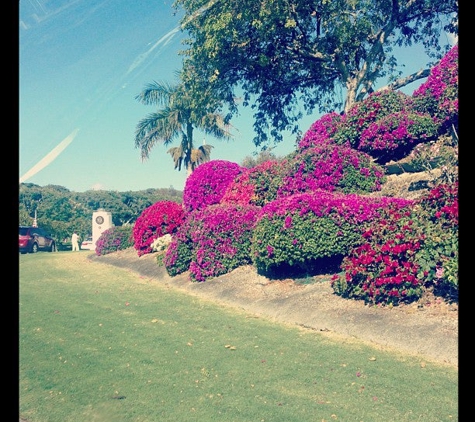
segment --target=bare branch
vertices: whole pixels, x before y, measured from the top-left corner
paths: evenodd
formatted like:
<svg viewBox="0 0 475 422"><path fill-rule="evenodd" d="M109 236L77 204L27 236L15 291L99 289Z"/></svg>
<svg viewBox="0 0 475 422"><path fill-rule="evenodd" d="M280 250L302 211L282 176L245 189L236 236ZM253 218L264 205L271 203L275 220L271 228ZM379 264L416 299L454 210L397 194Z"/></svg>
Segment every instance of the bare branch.
<svg viewBox="0 0 475 422"><path fill-rule="evenodd" d="M390 90L395 90L405 86L417 80L422 79L428 77L430 73L430 69L422 69L422 70L407 76L403 78L400 78L392 83L378 89L377 91Z"/></svg>

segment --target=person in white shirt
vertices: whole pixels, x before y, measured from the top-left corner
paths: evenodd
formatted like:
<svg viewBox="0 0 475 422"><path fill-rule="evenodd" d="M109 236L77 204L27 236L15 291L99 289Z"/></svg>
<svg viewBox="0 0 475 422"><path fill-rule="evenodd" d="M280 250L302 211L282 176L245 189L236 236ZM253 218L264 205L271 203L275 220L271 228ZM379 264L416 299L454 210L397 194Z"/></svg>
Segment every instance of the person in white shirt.
<svg viewBox="0 0 475 422"><path fill-rule="evenodd" d="M72 251L79 251L79 237L77 233L75 232L74 232L71 239L72 245Z"/></svg>

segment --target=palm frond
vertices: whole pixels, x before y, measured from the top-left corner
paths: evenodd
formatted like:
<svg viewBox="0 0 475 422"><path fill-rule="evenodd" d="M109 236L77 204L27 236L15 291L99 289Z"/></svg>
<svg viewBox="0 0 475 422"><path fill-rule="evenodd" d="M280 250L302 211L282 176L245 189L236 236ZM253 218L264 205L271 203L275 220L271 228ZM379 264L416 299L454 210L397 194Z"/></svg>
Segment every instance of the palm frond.
<svg viewBox="0 0 475 422"><path fill-rule="evenodd" d="M161 142L166 145L170 144L181 132L181 125L177 118L177 114L166 108L158 112L149 114L137 124L135 135L135 147L140 148L142 160L147 159L152 148L159 142Z"/></svg>
<svg viewBox="0 0 475 422"><path fill-rule="evenodd" d="M193 172L196 168L196 167L203 163L210 161L211 157L211 150L214 146L206 144L192 150L190 156L190 162Z"/></svg>
<svg viewBox="0 0 475 422"><path fill-rule="evenodd" d="M167 106L175 94L176 88L165 82L159 83L155 81L152 83L148 83L145 87L135 98L138 101L145 105Z"/></svg>
<svg viewBox="0 0 475 422"><path fill-rule="evenodd" d="M210 161L211 151L212 148L214 148L212 145L206 144L205 145L201 145L198 149L200 156L201 162L205 162Z"/></svg>
<svg viewBox="0 0 475 422"><path fill-rule="evenodd" d="M174 162L175 167L173 168L176 169L181 170L181 166L183 161L184 155L183 149L182 149L180 145L179 147L173 147L168 150L167 153L170 153Z"/></svg>

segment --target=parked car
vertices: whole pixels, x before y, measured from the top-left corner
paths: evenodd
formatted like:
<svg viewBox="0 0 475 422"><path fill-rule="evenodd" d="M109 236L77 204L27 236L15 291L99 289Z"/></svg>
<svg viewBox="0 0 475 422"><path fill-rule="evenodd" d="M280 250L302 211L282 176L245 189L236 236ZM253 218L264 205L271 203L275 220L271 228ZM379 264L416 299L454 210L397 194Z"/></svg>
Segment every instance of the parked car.
<svg viewBox="0 0 475 422"><path fill-rule="evenodd" d="M44 229L38 227L28 226L19 226L19 249L20 253L35 253L39 251L46 251L51 252L56 251L56 243L54 239L50 235L46 233Z"/></svg>
<svg viewBox="0 0 475 422"><path fill-rule="evenodd" d="M81 242L80 249L89 250L95 250L95 244L93 243L93 239L91 235Z"/></svg>

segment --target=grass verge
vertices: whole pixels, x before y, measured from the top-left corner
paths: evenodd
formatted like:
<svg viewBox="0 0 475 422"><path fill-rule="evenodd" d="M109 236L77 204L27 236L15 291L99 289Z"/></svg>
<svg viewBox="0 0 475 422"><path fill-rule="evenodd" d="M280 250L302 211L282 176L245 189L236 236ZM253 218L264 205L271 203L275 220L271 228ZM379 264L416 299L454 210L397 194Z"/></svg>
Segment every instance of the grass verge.
<svg viewBox="0 0 475 422"><path fill-rule="evenodd" d="M320 422L325 421L458 421L458 372L455 368L429 363L422 365L418 359L375 349L359 343L341 344L318 333L282 325L212 303L160 285L129 271L88 260L88 250L77 253L65 252L20 255L20 321L19 334L20 356L20 416L31 422L138 421L210 421Z"/></svg>

